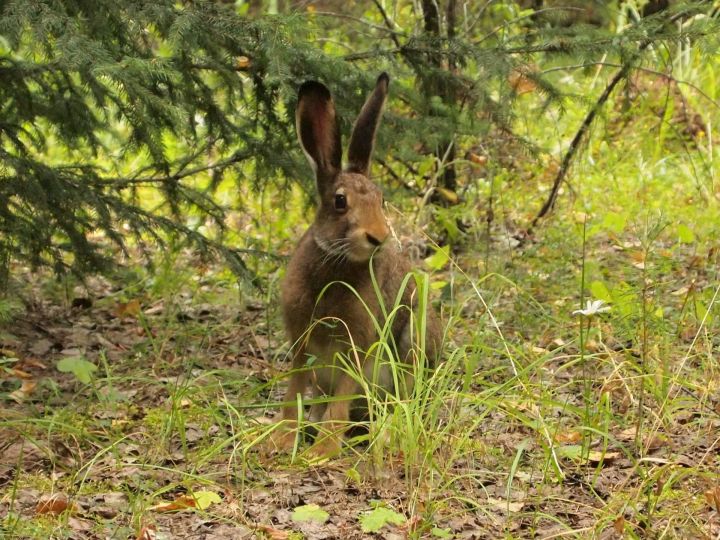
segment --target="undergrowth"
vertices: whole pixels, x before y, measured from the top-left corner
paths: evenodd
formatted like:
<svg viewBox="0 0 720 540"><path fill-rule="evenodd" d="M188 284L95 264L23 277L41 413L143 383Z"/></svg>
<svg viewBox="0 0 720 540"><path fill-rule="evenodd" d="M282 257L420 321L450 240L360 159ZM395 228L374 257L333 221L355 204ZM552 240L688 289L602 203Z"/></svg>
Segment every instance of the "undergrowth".
<svg viewBox="0 0 720 540"><path fill-rule="evenodd" d="M192 253L175 250L152 270L131 267L119 287L103 282L52 281L31 275L13 290L32 309L22 311L16 298L0 298L1 383L0 529L5 538L137 537L150 526L166 537L186 535L194 527L242 526L251 535L316 534L323 523L368 531L374 522L414 538L465 538L469 532L488 538L717 537L720 463L719 270L720 190L714 144L717 121L716 67L689 57L675 71L704 93L687 92L687 103L708 114L703 134L681 135L670 111L657 115L658 96L638 97L631 116L622 116L621 97L614 99L563 189L554 215L520 246L516 223L531 217L537 194L512 169L492 163L472 169L462 203L448 208L425 207L417 216L445 246L430 243L428 257L418 265L432 276L418 274L422 300L443 311L446 337L442 360L435 370L420 371L410 392L380 395L365 384L371 420L337 459L315 464L302 459L307 442L299 439L295 454L266 460L255 449L272 428L286 375L288 347L277 315L277 290L283 262L263 259L255 267L265 278L262 289L235 282L225 270L201 264ZM263 231L263 244L286 254L302 225L296 215L276 215ZM552 170L568 133L558 127L541 161ZM40 500L50 493L65 493L72 511L43 512ZM377 322L382 338L372 353L394 363L388 328ZM561 75L591 98L600 88L574 72ZM315 530L291 512L315 504L328 514L313 513ZM549 129L548 123L527 121L525 135L541 141ZM177 514L162 506L185 496L196 501ZM562 125L575 125L584 109L570 107ZM548 179L539 168L531 178L540 186ZM109 493L121 494L123 503L111 507ZM493 219L484 222L492 194ZM73 301L93 296L92 307ZM203 505L200 493L216 494ZM413 218L409 210L395 222ZM404 366L394 365L400 381Z"/></svg>

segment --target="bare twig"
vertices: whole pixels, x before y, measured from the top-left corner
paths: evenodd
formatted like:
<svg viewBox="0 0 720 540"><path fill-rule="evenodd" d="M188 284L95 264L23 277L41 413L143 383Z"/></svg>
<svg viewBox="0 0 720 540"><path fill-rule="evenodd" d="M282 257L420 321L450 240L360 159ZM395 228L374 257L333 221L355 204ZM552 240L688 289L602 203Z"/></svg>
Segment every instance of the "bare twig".
<svg viewBox="0 0 720 540"><path fill-rule="evenodd" d="M551 211L556 201L560 186L565 178L570 166L583 138L589 129L597 114L607 101L615 87L626 77L631 68L630 63L618 71L590 110L573 138L560 166L556 176L549 196L543 205L539 213L533 220L527 232L529 236L537 223Z"/></svg>
<svg viewBox="0 0 720 540"><path fill-rule="evenodd" d="M138 184L148 184L174 182L204 172L211 170L223 169L252 157L252 152L248 151L241 152L239 151L229 158L209 165L202 166L187 170L180 170L173 174L162 176L157 176L134 178L117 178L103 180L106 182L111 182L116 184L119 189Z"/></svg>
<svg viewBox="0 0 720 540"><path fill-rule="evenodd" d="M536 224L553 209L561 185L566 176L574 157L578 150L581 142L591 126L598 113L603 107L618 84L627 77L629 73L634 67L634 63L641 55L654 41L646 38L639 46L637 52L618 71L609 82L596 102L589 111L572 140L555 178L550 194L548 198L526 232L525 237L530 236ZM683 14L678 14L670 18L671 23L681 18Z"/></svg>
<svg viewBox="0 0 720 540"><path fill-rule="evenodd" d="M374 5L375 5L383 18L386 26L391 31L390 36L397 48L401 48L401 44L393 27L394 26L383 7L379 1L380 0L373 0Z"/></svg>

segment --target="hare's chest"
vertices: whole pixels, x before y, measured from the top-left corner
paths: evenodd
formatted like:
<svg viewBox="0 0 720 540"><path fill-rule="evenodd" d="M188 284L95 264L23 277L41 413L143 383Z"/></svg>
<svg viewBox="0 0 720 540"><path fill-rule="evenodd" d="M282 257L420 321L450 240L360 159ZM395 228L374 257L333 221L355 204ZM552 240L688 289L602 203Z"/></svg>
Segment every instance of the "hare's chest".
<svg viewBox="0 0 720 540"><path fill-rule="evenodd" d="M374 297L374 293L363 288L350 288L344 284L333 284L323 291L318 298L308 318L307 325L311 328L312 340L324 344L334 349L347 350L352 347L365 348L375 341L376 335L375 329L378 323L379 306Z"/></svg>

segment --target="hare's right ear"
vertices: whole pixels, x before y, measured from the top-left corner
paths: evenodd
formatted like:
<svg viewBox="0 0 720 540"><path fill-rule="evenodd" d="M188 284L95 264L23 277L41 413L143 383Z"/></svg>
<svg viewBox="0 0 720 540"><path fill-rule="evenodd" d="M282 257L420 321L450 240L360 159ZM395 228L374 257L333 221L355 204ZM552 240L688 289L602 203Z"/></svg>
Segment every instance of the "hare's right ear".
<svg viewBox="0 0 720 540"><path fill-rule="evenodd" d="M316 174L319 187L322 189L324 182L332 178L340 171L342 156L341 137L334 104L329 90L323 84L313 81L307 81L300 87L296 112L296 129L302 147Z"/></svg>

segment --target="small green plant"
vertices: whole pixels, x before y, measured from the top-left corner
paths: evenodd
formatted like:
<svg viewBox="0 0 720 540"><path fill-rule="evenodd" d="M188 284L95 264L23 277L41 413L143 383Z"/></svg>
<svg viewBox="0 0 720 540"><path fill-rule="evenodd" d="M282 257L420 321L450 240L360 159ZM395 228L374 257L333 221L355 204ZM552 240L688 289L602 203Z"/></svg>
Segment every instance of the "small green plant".
<svg viewBox="0 0 720 540"><path fill-rule="evenodd" d="M406 522L406 518L401 514L376 501L373 509L362 514L359 518L360 524L363 532L368 533L377 533L387 525L401 525Z"/></svg>
<svg viewBox="0 0 720 540"><path fill-rule="evenodd" d="M93 381L94 373L98 370L98 366L81 356L74 356L70 357L64 358L57 363L57 370L64 373L70 373L74 375L78 381L84 384L89 384Z"/></svg>

